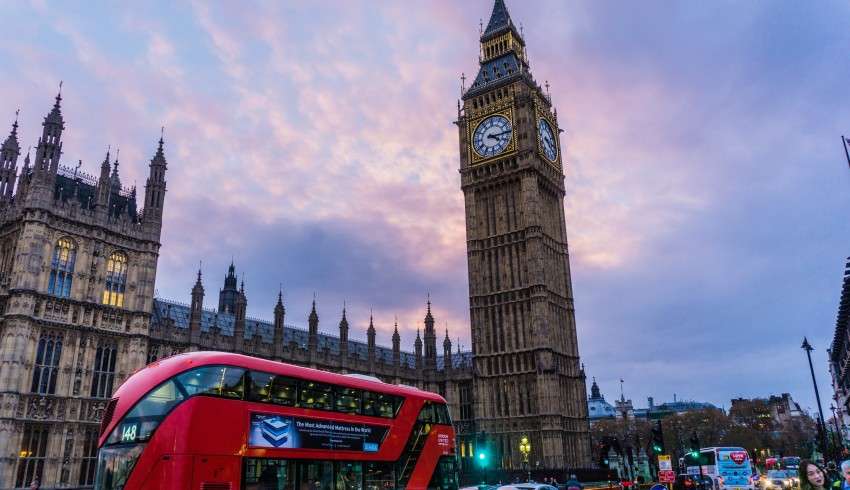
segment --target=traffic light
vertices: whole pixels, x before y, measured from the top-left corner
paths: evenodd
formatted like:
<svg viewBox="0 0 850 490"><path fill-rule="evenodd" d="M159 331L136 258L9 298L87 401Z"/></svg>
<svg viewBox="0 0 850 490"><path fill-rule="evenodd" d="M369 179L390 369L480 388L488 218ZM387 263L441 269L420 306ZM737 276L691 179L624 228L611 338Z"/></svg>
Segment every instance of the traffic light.
<svg viewBox="0 0 850 490"><path fill-rule="evenodd" d="M484 469L488 468L490 464L490 451L486 435L483 431L479 433L477 446L474 455L476 464L479 468Z"/></svg>
<svg viewBox="0 0 850 490"><path fill-rule="evenodd" d="M659 419L656 426L651 429L651 446L652 450L656 455L663 454L665 451L662 425Z"/></svg>
<svg viewBox="0 0 850 490"><path fill-rule="evenodd" d="M700 442L698 437L696 433L694 432L691 437L689 443L690 441L690 449L689 456L695 459L699 458L700 452Z"/></svg>
<svg viewBox="0 0 850 490"><path fill-rule="evenodd" d="M490 461L490 457L489 452L486 447L480 447L477 451L475 456L476 460L476 464L481 468L485 468L489 467Z"/></svg>

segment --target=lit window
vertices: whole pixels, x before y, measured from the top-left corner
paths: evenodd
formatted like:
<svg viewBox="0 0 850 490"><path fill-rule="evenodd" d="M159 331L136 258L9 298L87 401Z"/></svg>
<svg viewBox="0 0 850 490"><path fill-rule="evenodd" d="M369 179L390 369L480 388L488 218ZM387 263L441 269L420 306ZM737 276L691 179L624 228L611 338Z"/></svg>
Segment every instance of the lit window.
<svg viewBox="0 0 850 490"><path fill-rule="evenodd" d="M107 305L120 307L124 307L124 297L126 284L127 268L127 256L122 252L115 251L111 255L107 263L106 285L103 292L102 303Z"/></svg>
<svg viewBox="0 0 850 490"><path fill-rule="evenodd" d="M68 238L60 238L56 244L51 264L51 269L48 287L48 293L60 297L69 297L70 295L76 256L76 247L73 241Z"/></svg>

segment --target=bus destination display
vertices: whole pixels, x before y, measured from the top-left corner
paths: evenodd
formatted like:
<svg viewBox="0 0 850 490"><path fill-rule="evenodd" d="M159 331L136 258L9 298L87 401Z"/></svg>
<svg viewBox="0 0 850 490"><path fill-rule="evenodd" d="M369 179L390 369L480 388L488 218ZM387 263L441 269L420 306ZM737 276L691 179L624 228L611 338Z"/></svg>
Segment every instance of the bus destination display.
<svg viewBox="0 0 850 490"><path fill-rule="evenodd" d="M387 432L387 427L328 420L311 419L272 414L251 413L248 443L250 447L278 448L346 450L368 452L377 452Z"/></svg>

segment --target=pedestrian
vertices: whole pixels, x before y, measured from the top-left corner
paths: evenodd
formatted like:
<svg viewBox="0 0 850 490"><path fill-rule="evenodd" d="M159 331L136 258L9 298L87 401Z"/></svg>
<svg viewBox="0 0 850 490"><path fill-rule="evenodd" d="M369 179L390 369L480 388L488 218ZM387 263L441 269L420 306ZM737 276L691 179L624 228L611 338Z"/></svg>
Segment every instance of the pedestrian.
<svg viewBox="0 0 850 490"><path fill-rule="evenodd" d="M583 488L581 484L577 479L576 475L575 474L571 474L569 479L566 483L565 485L567 490L582 490Z"/></svg>
<svg viewBox="0 0 850 490"><path fill-rule="evenodd" d="M840 464L842 479L841 490L850 490L850 460L845 460Z"/></svg>
<svg viewBox="0 0 850 490"><path fill-rule="evenodd" d="M835 462L831 461L826 465L826 472L828 480L835 482L840 482L842 479L842 475L836 466Z"/></svg>
<svg viewBox="0 0 850 490"><path fill-rule="evenodd" d="M40 482L38 477L36 476L32 481L30 486L30 490L39 490L40 488Z"/></svg>
<svg viewBox="0 0 850 490"><path fill-rule="evenodd" d="M801 490L829 490L833 488L833 482L829 480L827 473L822 467L809 460L802 460L799 467L799 477ZM837 489L840 485L836 485ZM840 484L840 482L835 483Z"/></svg>

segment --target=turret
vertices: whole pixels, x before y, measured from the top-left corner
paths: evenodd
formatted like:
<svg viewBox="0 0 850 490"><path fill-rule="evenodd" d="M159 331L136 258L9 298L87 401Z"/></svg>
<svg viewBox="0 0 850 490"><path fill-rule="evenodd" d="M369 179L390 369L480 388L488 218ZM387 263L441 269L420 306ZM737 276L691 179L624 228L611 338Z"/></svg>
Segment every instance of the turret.
<svg viewBox="0 0 850 490"><path fill-rule="evenodd" d="M12 130L0 149L0 203L6 203L10 202L13 196L14 187L17 176L17 160L20 154L20 149L17 136L18 120L18 113L16 110L16 117L12 126Z"/></svg>
<svg viewBox="0 0 850 490"><path fill-rule="evenodd" d="M319 320L316 309L316 302L314 297L311 311L308 317L308 348L311 354L311 355L316 352L318 345L318 330Z"/></svg>
<svg viewBox="0 0 850 490"><path fill-rule="evenodd" d="M401 366L400 365L400 337L398 329L398 324L396 319L394 330L392 337L393 360L393 364L397 367Z"/></svg>
<svg viewBox="0 0 850 490"><path fill-rule="evenodd" d="M427 310L424 322L425 327L424 334L425 362L425 367L431 369L436 368L437 346L437 338L434 326L434 319L431 312L430 294L427 301Z"/></svg>
<svg viewBox="0 0 850 490"><path fill-rule="evenodd" d="M204 288L202 284L202 274L199 268L196 282L191 291L191 302L189 323L190 331L190 342L196 345L200 343L201 329L201 325L203 310Z"/></svg>
<svg viewBox="0 0 850 490"><path fill-rule="evenodd" d="M239 294L237 287L237 279L233 262L231 262L224 280L224 287L220 291L219 295L218 312L234 314L235 313L236 301Z"/></svg>
<svg viewBox="0 0 850 490"><path fill-rule="evenodd" d="M118 152L116 152L116 159L113 163L113 167L112 172L110 176L110 192L113 194L119 194L121 190L121 183L118 170L119 166L118 156Z"/></svg>
<svg viewBox="0 0 850 490"><path fill-rule="evenodd" d="M56 96L54 105L50 112L46 115L42 124L43 132L39 139L34 166L34 180L45 189L51 197L60 159L62 147L61 136L64 129L64 122L61 112L61 82L60 91Z"/></svg>
<svg viewBox="0 0 850 490"><path fill-rule="evenodd" d="M416 369L422 369L423 365L422 353L423 345L419 329L417 329L417 336L414 343L415 351L415 355Z"/></svg>
<svg viewBox="0 0 850 490"><path fill-rule="evenodd" d="M346 309L344 304L342 312L342 317L339 323L339 330L340 352L341 362L343 367L347 366L348 354L348 347L349 325L346 316Z"/></svg>
<svg viewBox="0 0 850 490"><path fill-rule="evenodd" d="M282 298L282 291L279 291L278 299L274 309L274 331L273 335L274 349L274 353L275 357L280 358L283 356L284 323L285 315L285 309Z"/></svg>
<svg viewBox="0 0 850 490"><path fill-rule="evenodd" d="M452 359L452 350L451 352L452 345L449 336L447 327L446 329L443 344L444 369L447 371L451 370L453 368Z"/></svg>
<svg viewBox="0 0 850 490"><path fill-rule="evenodd" d="M163 135L161 134L157 150L154 156L151 160L149 168L149 175L146 181L144 211L142 218L143 223L158 230L161 226L164 206L164 199L166 191L166 183L165 176L167 168L167 162L164 156L163 144L164 145Z"/></svg>
<svg viewBox="0 0 850 490"><path fill-rule="evenodd" d="M590 399L593 400L602 400L603 398L601 394L600 389L596 381L596 380L595 376L592 381L591 391L591 395ZM652 408L652 403L650 403L650 408Z"/></svg>
<svg viewBox="0 0 850 490"><path fill-rule="evenodd" d="M240 352L244 351L244 347L246 320L247 298L244 288L244 280L243 280L238 294L236 298L234 316L235 325L234 326L235 348L236 352Z"/></svg>
<svg viewBox="0 0 850 490"><path fill-rule="evenodd" d="M368 360L370 372L374 372L374 366L376 354L376 331L373 322L373 317L370 311L370 317L369 326L367 330L367 346Z"/></svg>
<svg viewBox="0 0 850 490"><path fill-rule="evenodd" d="M18 181L18 187L16 195L16 200L19 201L26 199L31 179L30 153L29 150L24 159L24 163Z"/></svg>
<svg viewBox="0 0 850 490"><path fill-rule="evenodd" d="M110 156L110 152L108 148L105 157L102 163L99 177L97 185L96 198L97 210L103 215L107 215L110 203L111 190L110 167L111 169Z"/></svg>

